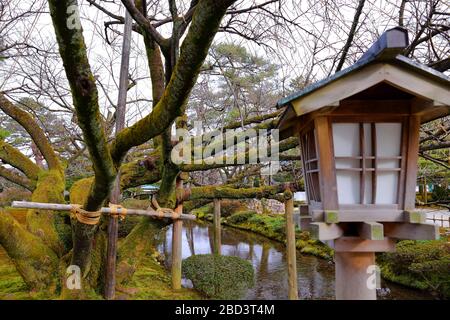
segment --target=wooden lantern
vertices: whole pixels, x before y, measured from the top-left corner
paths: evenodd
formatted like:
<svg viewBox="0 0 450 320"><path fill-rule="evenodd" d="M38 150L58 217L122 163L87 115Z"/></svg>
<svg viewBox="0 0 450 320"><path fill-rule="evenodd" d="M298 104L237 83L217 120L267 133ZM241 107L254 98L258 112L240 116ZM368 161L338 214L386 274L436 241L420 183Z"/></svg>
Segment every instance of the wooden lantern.
<svg viewBox="0 0 450 320"><path fill-rule="evenodd" d="M437 239L438 227L425 223L426 215L414 211L419 141L419 129L421 124L450 114L450 79L441 73L411 60L399 54L408 46L407 32L401 28L395 28L385 32L357 63L316 84L279 101L279 106L285 108L279 124L281 138L296 135L300 140L305 184L308 202L307 214L302 220L319 240L328 242L335 250L336 274L336 299L376 299L376 288L366 284L370 276L370 266L375 265L374 252L395 250L394 239Z"/></svg>

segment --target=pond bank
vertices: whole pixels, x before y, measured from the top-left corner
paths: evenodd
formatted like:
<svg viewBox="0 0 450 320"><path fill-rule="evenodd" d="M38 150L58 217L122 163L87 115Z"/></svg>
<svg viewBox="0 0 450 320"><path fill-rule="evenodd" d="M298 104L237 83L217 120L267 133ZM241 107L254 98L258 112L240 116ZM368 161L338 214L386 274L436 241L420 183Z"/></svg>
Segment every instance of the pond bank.
<svg viewBox="0 0 450 320"><path fill-rule="evenodd" d="M244 299L268 300L287 299L287 264L285 252L285 247L281 242L269 239L255 233L227 226L223 226L221 235L222 239L221 255L236 256L247 260L252 263L255 273L255 286L247 291ZM330 261L313 256L299 253L297 257L297 265L299 296L301 300L318 299L323 299L327 300L334 299L334 264ZM213 227L211 223L190 221L183 223L182 242L182 258L185 259L192 255L207 254L212 253L213 243ZM379 294L378 299L433 299L432 296L423 291L413 290L390 282L382 281L383 292ZM163 243L158 246L158 250L165 258L166 267L170 269L171 253L172 225L166 229ZM184 278L181 283L186 287L192 287L192 283Z"/></svg>
<svg viewBox="0 0 450 320"><path fill-rule="evenodd" d="M416 290L422 290L427 297L429 293L434 297L448 299L450 295L450 257L449 259L450 249L449 244L444 245L445 242L433 241L418 241L415 247L412 247L407 251L400 241L396 253L377 254L377 261L380 267L382 278L391 282ZM221 219L221 224L235 228L252 232L263 236L281 243L285 243L285 221L283 215L263 214L258 214L253 211L240 211ZM333 250L324 244L318 241L309 238L309 233L296 229L296 247L301 253L308 254L325 259L329 261L333 261ZM212 214L208 213L205 208L191 211L200 219L211 222L213 218ZM402 267L395 268L392 261L399 261ZM432 257L432 260L425 266L422 264ZM431 251L426 251L425 247L435 249ZM425 256L423 251L431 253ZM428 268L434 268L433 274ZM422 263L420 270L418 262ZM409 240L409 244L416 242Z"/></svg>
<svg viewBox="0 0 450 320"><path fill-rule="evenodd" d="M253 211L240 211L221 219L221 224L235 228L252 232L266 237L269 239L283 243L286 243L285 222L284 216L279 214L258 214ZM309 232L301 231L296 227L296 247L301 253L313 255L328 260L333 260L333 250L319 241L310 238ZM193 210L192 214L196 215L198 219L211 222L213 218L211 214L202 214L202 211Z"/></svg>

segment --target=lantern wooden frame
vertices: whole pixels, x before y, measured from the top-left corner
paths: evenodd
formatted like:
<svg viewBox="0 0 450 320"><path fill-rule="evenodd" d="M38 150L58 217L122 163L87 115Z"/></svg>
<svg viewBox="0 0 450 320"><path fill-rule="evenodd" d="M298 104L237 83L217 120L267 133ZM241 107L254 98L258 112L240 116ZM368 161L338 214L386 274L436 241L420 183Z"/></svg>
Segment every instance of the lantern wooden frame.
<svg viewBox="0 0 450 320"><path fill-rule="evenodd" d="M336 275L336 297L346 299L375 299L375 290L366 288L362 280L367 278L365 267L375 263L374 252L395 250L395 239L435 239L439 237L438 226L426 224L426 214L415 211L415 197L419 143L419 132L421 124L450 114L450 79L441 73L412 61L400 54L408 44L407 31L401 28L394 28L384 33L380 38L356 64L324 80L281 100L278 105L285 108L279 122L280 137L299 136L308 203L307 208L301 208L301 227L306 228L319 240L326 242L335 249ZM400 124L398 152L383 159L377 148L384 143L394 145L390 140L377 141L377 128L395 128L392 123ZM336 156L335 149L339 128L350 129L360 132L352 136L359 147L356 155ZM359 203L354 203L358 197L354 195L348 203L340 203L338 180L344 171L352 172L350 182L354 183L359 172ZM397 179L396 194L391 202L378 195L378 178L388 171ZM384 162L398 163L395 167L389 168L378 166ZM346 168L335 166L347 160ZM366 154L369 144L371 150ZM359 161L359 167L353 164Z"/></svg>

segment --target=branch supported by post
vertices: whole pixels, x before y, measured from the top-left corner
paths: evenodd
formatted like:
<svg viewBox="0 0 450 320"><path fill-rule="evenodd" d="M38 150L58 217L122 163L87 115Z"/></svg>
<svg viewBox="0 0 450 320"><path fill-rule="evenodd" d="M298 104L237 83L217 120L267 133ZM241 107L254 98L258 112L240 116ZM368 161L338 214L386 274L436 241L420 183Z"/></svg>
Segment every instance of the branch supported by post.
<svg viewBox="0 0 450 320"><path fill-rule="evenodd" d="M172 239L172 267L171 271L172 275L172 288L175 290L181 289L181 276L182 270L181 272L182 264L182 220L178 219L173 222ZM182 205L178 205L178 207L174 210L178 213L182 213Z"/></svg>
<svg viewBox="0 0 450 320"><path fill-rule="evenodd" d="M116 209L118 215L123 215L126 210L126 215L133 215L146 216L158 218L163 218L183 220L196 220L195 215L183 214L175 210L171 213L166 210L162 211L157 211L149 209L146 210L121 208ZM74 207L69 204L43 203L20 201L13 201L11 207L16 208L34 209L41 210L64 211L70 211ZM112 213L112 209L108 207L103 207L98 211L102 214L110 215Z"/></svg>
<svg viewBox="0 0 450 320"><path fill-rule="evenodd" d="M123 40L121 66L119 80L119 88L118 101L116 109L116 119L115 134L117 138L118 133L124 129L125 125L126 103L128 84L128 80L129 64L131 48L132 26L132 19L130 14L126 9L125 12L124 33ZM117 247L119 223L117 215L112 215L109 217L108 230L108 237L105 274L105 299L110 300L115 299L116 269ZM120 172L118 172L110 197L110 204L119 204L120 200Z"/></svg>
<svg viewBox="0 0 450 320"><path fill-rule="evenodd" d="M221 254L221 204L220 199L215 198L214 201L214 218L213 216L214 222L214 248L213 246L214 252L212 253L219 255Z"/></svg>
<svg viewBox="0 0 450 320"><path fill-rule="evenodd" d="M294 209L294 202L292 192L286 190L285 194L287 199L285 201L285 211L286 227L287 249L288 276L288 296L290 300L298 300L297 274L296 261L295 227L293 215Z"/></svg>

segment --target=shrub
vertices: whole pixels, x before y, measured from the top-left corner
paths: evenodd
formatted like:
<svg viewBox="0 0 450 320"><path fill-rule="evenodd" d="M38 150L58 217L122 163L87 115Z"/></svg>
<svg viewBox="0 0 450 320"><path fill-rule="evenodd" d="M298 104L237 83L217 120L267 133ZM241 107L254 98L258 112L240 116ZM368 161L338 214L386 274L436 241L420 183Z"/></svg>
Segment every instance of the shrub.
<svg viewBox="0 0 450 320"><path fill-rule="evenodd" d="M205 218L208 214L212 214L213 212L213 204L211 203L209 203L201 207L195 209L190 212L190 213L194 215L198 218L200 219Z"/></svg>
<svg viewBox="0 0 450 320"><path fill-rule="evenodd" d="M228 217L227 221L232 224L239 224L247 221L257 213L254 211L242 211L234 214L229 217Z"/></svg>
<svg viewBox="0 0 450 320"><path fill-rule="evenodd" d="M397 251L393 253L385 253L379 256L379 262L386 277L390 280L400 282L404 284L413 284L414 287L421 288L426 288L435 294L445 298L450 297L450 245L444 241L414 241L408 240L397 243Z"/></svg>
<svg viewBox="0 0 450 320"><path fill-rule="evenodd" d="M194 288L205 294L207 296L213 299L237 299L242 298L245 294L247 289L252 287L254 283L254 271L251 263L238 257L207 254L195 255L183 260L182 269L184 276L192 281Z"/></svg>
<svg viewBox="0 0 450 320"><path fill-rule="evenodd" d="M221 202L221 216L223 217L227 217L237 212L247 210L246 206L244 205L242 201L238 200L222 199Z"/></svg>

